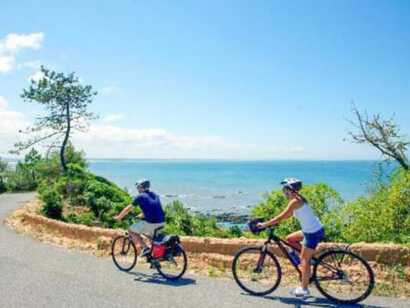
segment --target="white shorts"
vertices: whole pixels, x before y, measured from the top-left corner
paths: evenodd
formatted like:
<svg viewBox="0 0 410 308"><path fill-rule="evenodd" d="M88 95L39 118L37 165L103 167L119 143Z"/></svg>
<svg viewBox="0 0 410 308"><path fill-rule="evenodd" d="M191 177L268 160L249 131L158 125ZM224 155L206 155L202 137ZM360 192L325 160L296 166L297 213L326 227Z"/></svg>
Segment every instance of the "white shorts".
<svg viewBox="0 0 410 308"><path fill-rule="evenodd" d="M154 235L155 228L156 229L160 227L165 225L163 224L165 223L149 223L145 221L140 221L130 226L129 230L135 233L142 234Z"/></svg>

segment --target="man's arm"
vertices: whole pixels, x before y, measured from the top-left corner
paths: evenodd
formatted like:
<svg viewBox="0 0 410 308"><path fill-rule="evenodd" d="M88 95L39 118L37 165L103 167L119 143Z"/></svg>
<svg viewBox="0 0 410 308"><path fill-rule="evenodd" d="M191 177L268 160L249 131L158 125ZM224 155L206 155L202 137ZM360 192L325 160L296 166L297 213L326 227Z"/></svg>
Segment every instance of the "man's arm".
<svg viewBox="0 0 410 308"><path fill-rule="evenodd" d="M122 220L128 213L132 211L133 207L133 205L131 204L129 205L122 210L118 215L113 218L117 220Z"/></svg>

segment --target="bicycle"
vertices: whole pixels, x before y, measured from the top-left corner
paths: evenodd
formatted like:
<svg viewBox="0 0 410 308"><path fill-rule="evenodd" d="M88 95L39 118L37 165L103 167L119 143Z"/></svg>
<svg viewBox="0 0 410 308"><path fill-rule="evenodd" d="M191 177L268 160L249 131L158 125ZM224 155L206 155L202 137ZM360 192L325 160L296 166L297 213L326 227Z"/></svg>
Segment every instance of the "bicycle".
<svg viewBox="0 0 410 308"><path fill-rule="evenodd" d="M146 256L147 263L149 263L151 268L155 268L161 276L168 280L177 280L183 276L187 268L187 256L181 244L178 236L165 236L161 241L157 242L158 232L164 227L160 227L155 230L150 243L149 251ZM122 271L129 272L135 267L137 260L137 249L130 235L126 231L125 235L118 236L113 241L111 251L113 261L117 268Z"/></svg>
<svg viewBox="0 0 410 308"><path fill-rule="evenodd" d="M314 283L318 290L322 294L327 298L339 304L353 304L364 300L370 295L374 287L375 280L373 271L368 263L361 257L348 249L338 248L331 248L322 252L316 257L312 257L311 263L313 267L310 283ZM301 271L290 256L286 247L290 247L300 253L300 250L293 246L288 242L280 238L274 234L274 226L268 229L268 240L261 246L255 246L243 248L237 252L233 260L232 267L233 276L237 284L245 291L253 295L262 296L272 293L279 285L282 277L282 272L280 264L276 256L268 250L268 245L275 244L279 247L284 256L288 259L299 274L301 280Z"/></svg>

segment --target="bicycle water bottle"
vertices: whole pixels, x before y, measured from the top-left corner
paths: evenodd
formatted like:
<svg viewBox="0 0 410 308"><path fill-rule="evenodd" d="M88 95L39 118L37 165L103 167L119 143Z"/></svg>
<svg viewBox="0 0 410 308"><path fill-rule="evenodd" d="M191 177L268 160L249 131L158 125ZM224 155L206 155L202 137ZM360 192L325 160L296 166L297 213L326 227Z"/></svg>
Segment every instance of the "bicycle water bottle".
<svg viewBox="0 0 410 308"><path fill-rule="evenodd" d="M293 263L297 266L300 265L301 261L299 256L297 252L294 250L292 249L288 252L290 257L291 258Z"/></svg>

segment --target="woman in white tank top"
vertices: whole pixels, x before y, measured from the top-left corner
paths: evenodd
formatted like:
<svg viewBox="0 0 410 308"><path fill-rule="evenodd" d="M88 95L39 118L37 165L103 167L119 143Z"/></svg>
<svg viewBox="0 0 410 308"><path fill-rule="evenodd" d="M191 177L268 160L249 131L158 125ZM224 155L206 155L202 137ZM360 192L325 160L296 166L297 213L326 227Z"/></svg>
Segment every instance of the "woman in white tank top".
<svg viewBox="0 0 410 308"><path fill-rule="evenodd" d="M301 286L297 288L293 291L293 294L299 297L305 297L309 295L308 286L310 278L310 260L319 242L323 240L324 236L324 230L322 224L309 205L304 197L299 194L299 192L302 187L302 182L299 180L291 178L280 182L283 186L283 192L289 201L287 208L274 218L264 223L258 224L258 227L263 228L267 228L293 216L298 220L301 226L302 230L293 233L287 236L287 241L290 243L296 248L301 251L301 267L302 277ZM301 243L303 240L303 246Z"/></svg>

